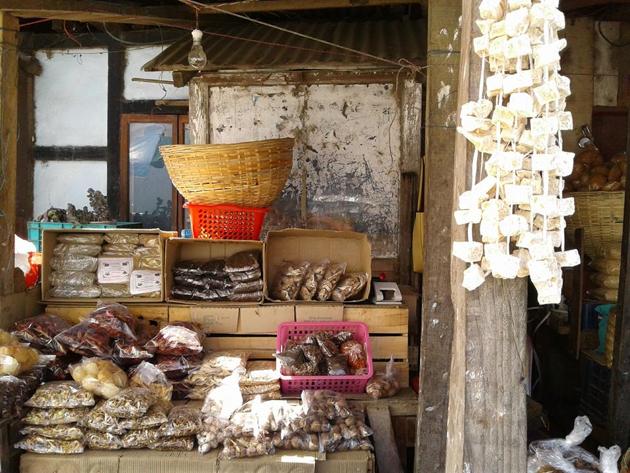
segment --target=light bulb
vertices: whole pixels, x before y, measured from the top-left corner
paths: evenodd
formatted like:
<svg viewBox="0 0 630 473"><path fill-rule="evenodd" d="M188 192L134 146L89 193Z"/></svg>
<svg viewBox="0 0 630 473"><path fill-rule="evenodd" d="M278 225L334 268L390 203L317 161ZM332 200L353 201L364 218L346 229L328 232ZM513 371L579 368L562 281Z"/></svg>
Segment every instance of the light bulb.
<svg viewBox="0 0 630 473"><path fill-rule="evenodd" d="M190 65L194 68L198 70L202 70L206 66L207 62L207 57L203 48L201 44L201 40L203 35L202 31L198 29L194 29L191 34L192 34L193 42L191 49L188 55L188 61Z"/></svg>

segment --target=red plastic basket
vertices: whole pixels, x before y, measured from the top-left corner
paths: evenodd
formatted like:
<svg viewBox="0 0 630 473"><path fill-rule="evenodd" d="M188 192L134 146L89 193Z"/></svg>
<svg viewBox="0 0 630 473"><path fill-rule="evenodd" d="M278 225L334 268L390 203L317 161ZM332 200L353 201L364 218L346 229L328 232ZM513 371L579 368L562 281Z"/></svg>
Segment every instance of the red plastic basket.
<svg viewBox="0 0 630 473"><path fill-rule="evenodd" d="M307 389L327 389L345 393L362 393L373 374L372 352L367 325L361 322L286 322L278 325L276 343L276 348L278 352L282 351L289 340L300 340L309 335L319 331L348 331L354 333L354 339L363 344L367 358L368 372L364 375L332 376L291 376L283 375L280 369L279 361L277 361L277 368L280 373L281 391L286 394L298 393Z"/></svg>
<svg viewBox="0 0 630 473"><path fill-rule="evenodd" d="M214 205L210 206L187 203L183 206L189 209L193 238L222 240L220 239L245 240L258 240L265 217L269 209L265 208L244 207L233 205Z"/></svg>

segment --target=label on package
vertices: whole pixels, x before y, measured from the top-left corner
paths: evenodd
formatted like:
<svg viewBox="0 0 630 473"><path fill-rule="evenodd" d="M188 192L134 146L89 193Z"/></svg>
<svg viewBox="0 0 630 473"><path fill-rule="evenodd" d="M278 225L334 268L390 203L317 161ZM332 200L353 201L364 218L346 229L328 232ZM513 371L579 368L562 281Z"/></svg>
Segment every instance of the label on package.
<svg viewBox="0 0 630 473"><path fill-rule="evenodd" d="M129 282L131 273L133 269L133 258L125 257L100 257L98 261L97 279L100 284L120 284Z"/></svg>
<svg viewBox="0 0 630 473"><path fill-rule="evenodd" d="M161 272L153 270L135 270L131 273L130 288L130 293L133 295L143 294L161 291Z"/></svg>

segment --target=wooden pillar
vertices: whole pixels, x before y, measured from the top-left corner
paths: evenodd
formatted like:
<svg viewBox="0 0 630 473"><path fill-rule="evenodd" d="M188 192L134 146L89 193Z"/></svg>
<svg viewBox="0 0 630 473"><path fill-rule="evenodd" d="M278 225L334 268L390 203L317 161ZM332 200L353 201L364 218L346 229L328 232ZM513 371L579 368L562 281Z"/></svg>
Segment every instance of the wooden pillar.
<svg viewBox="0 0 630 473"><path fill-rule="evenodd" d="M445 470L448 445L456 439L447 439L447 425L449 417L449 376L451 368L451 351L453 344L454 311L451 295L451 280L450 276L453 197L453 181L457 78L459 59L459 18L461 14L461 0L428 0L428 37L425 130L425 236L425 268L423 276L423 297L420 360L420 379L415 456L415 471L420 473L455 472L457 470Z"/></svg>
<svg viewBox="0 0 630 473"><path fill-rule="evenodd" d="M191 80L189 84L189 120L191 139L191 143L196 144L206 144L211 142L210 107L210 87L198 77Z"/></svg>
<svg viewBox="0 0 630 473"><path fill-rule="evenodd" d="M18 74L18 54L17 33L19 26L17 18L5 13L0 13L0 295L7 295L13 293L15 212L16 194L17 138L18 129L17 112Z"/></svg>

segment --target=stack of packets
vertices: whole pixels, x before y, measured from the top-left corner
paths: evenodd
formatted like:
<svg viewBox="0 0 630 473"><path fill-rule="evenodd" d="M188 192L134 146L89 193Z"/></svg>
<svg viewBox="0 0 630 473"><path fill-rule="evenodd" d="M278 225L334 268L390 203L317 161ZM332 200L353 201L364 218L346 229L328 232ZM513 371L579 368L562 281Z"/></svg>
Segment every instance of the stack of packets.
<svg viewBox="0 0 630 473"><path fill-rule="evenodd" d="M276 368L276 364L274 361L262 360L248 361L245 375L240 378L239 383L242 396L245 402L252 400L255 396L260 396L262 400L267 400L280 399L281 397L279 378L279 374Z"/></svg>

